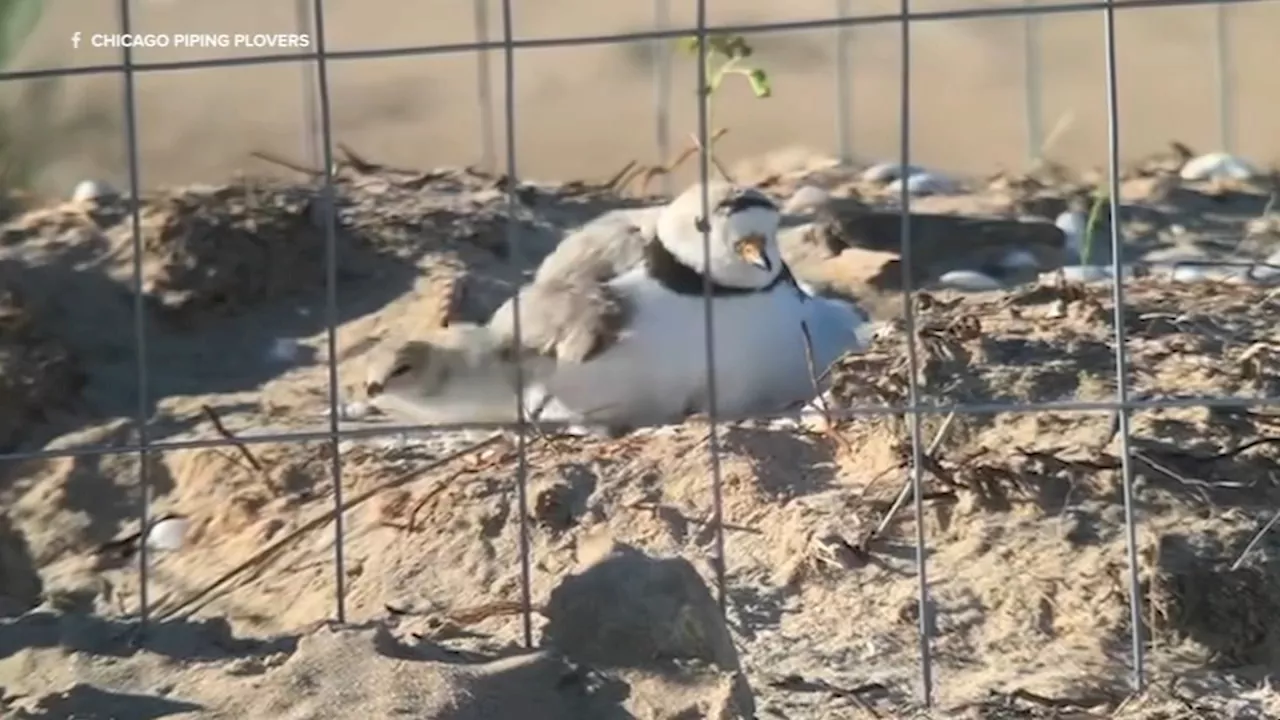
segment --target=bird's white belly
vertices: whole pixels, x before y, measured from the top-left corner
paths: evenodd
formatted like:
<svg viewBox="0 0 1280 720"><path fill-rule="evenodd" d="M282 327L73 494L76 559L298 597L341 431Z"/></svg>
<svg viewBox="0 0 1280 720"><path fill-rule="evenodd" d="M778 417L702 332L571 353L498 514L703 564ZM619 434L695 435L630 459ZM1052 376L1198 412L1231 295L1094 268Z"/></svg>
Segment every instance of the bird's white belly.
<svg viewBox="0 0 1280 720"><path fill-rule="evenodd" d="M705 300L700 296L678 296L639 278L623 276L617 283L635 302L636 313L624 338L589 363L560 368L547 385L558 402L591 420L635 425L675 422L691 413L708 411ZM773 410L802 396L809 381L800 323L803 304L791 288L779 287L769 293L714 298L714 351L718 414L736 416Z"/></svg>

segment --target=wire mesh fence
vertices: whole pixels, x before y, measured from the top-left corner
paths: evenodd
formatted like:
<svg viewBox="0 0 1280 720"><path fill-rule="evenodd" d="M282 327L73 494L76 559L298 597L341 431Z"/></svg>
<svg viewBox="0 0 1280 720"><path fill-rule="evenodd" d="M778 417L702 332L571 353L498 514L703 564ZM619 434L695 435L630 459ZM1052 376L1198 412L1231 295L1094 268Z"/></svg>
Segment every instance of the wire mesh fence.
<svg viewBox="0 0 1280 720"><path fill-rule="evenodd" d="M1121 187L1120 127L1124 117L1117 88L1116 14L1158 7L1216 5L1211 62L1215 72L1218 146L1229 152L1237 146L1234 89L1232 83L1230 17L1233 6L1267 0L1133 0L1126 2L1036 2L940 11L916 11L909 0L902 0L896 14L855 16L850 0L833 0L830 19L715 27L707 22L707 0L694 0L696 23L690 27L673 27L670 0L654 0L652 31L575 37L521 38L514 32L513 0L497 2L500 37L490 38L492 3L482 0L474 2L475 42L422 47L333 50L327 47L324 0L297 0L296 29L314 38L314 52L197 61L135 62L133 49L122 49L122 64L5 72L5 81L51 75L122 74L130 197L139 198L139 134L135 78L144 73L303 61L305 152L323 172L320 199L326 243L327 336L329 422L326 431L307 433L245 433L242 443L327 440L334 501L333 617L346 622L343 468L338 440L405 432L418 426L354 429L340 426L342 401L337 365L338 273L331 68L336 64L377 58L475 52L481 164L504 172L509 216L514 219L520 204L517 129L521 121L516 95L519 52L532 49L644 41L658 48L679 37L707 38L714 33L763 34L773 32L834 30L832 93L836 100L833 146L842 162L852 162L858 143L853 127L851 62L861 26L895 25L900 31L899 167L910 168L915 158L911 145L913 32L923 24L1012 16L1022 19L1025 134L1028 157L1038 158L1045 138L1041 17L1072 12L1096 17L1105 50L1105 76L1097 78L1107 113L1107 187ZM1270 398L1189 397L1154 399L1135 397L1130 387L1124 276L1112 273L1113 346L1116 375L1114 399L1106 401L1064 401L1013 405L999 402L944 404L925 401L916 382L922 361L915 340L906 343L907 374L912 380L905 405L856 407L841 412L847 417L904 416L909 419L911 446L910 480L915 522L920 693L926 705L934 698L930 591L924 498L927 449L922 420L957 413L1114 412L1119 436L1127 551L1132 685L1140 690L1145 682L1143 625L1129 415L1136 410L1183 407L1228 407L1278 404ZM137 341L137 442L102 448L13 452L0 457L4 461L99 453L138 454L227 444L227 440L153 440L148 435L150 409L146 309L143 288L144 248L139 203L132 203L133 241L134 331ZM725 542L713 346L710 331L717 321L710 293L706 295L705 313L710 411L708 421L716 595L723 613L726 602ZM653 142L658 162L670 160L672 145L672 95L679 92L707 93L706 42L699 44L697 87L676 87L668 53L653 51ZM519 460L516 468L523 640L533 645L530 532L526 440L532 430L523 423L515 427ZM900 198L900 259L907 285L901 294L905 337L916 338L917 318L910 278L914 277L912 195L904 182ZM702 217L711 215L705 184L713 175L711 131L706 105L698 104L698 176L703 183ZM140 544L137 568L140 576L139 620L146 624L154 613L147 580L151 561L146 543ZM141 462L137 513L142 527L150 527L153 499L147 462ZM512 220L507 226L507 241L512 261L518 264L522 251L520 225ZM119 24L122 33L133 33L132 3L119 0ZM1119 223L1110 224L1111 257L1120 259L1125 240ZM495 97L491 58L497 56L503 98ZM1120 198L1109 194L1110 218L1121 215ZM524 397L517 393L518 416L525 416ZM515 332L518 344L521 331L517 298ZM709 253L709 232L704 230L704 251ZM498 138L499 112L505 137Z"/></svg>

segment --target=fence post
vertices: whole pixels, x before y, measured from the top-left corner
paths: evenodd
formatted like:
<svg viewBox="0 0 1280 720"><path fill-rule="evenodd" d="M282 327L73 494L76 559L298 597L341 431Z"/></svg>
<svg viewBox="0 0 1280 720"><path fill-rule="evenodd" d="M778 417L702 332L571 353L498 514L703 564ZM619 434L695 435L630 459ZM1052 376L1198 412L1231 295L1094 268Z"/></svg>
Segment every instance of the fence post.
<svg viewBox="0 0 1280 720"><path fill-rule="evenodd" d="M480 167L491 172L496 170L495 131L493 112L492 81L489 58L489 51L481 50L477 52L477 97L481 138L481 156ZM487 43L489 39L489 25L488 0L473 0L473 11L475 38L478 43Z"/></svg>
<svg viewBox="0 0 1280 720"><path fill-rule="evenodd" d="M851 111L852 99L850 71L852 45L854 29L851 25L842 25L837 28L835 49L836 117L837 151L840 163L847 166L853 164L853 158L851 145L852 123ZM844 21L851 16L852 0L836 0L836 17Z"/></svg>
<svg viewBox="0 0 1280 720"><path fill-rule="evenodd" d="M305 137L303 150L307 168L319 168L323 160L317 107L316 70L314 63L306 62L302 64L302 75ZM295 0L295 17L297 33L313 37L314 28L311 13L310 0Z"/></svg>
<svg viewBox="0 0 1280 720"><path fill-rule="evenodd" d="M658 164L665 167L671 159L671 108L672 86L672 56L669 43L661 39L651 41L654 79L655 137ZM670 13L669 0L653 0L654 30L662 31L670 28ZM669 173L663 173L661 177L661 185L663 193L669 196L673 194L673 182Z"/></svg>
<svg viewBox="0 0 1280 720"><path fill-rule="evenodd" d="M1043 117L1041 37L1040 28L1041 19L1037 13L1027 13L1023 17L1024 63L1024 118L1027 144L1027 158L1029 167L1033 167L1041 158L1043 150ZM1023 0L1024 7L1030 8L1035 6L1037 0Z"/></svg>
<svg viewBox="0 0 1280 720"><path fill-rule="evenodd" d="M1231 59L1232 48L1230 42L1230 11L1227 4L1222 3L1215 6L1215 62L1218 110L1219 150L1232 154L1236 149L1235 129L1233 69Z"/></svg>

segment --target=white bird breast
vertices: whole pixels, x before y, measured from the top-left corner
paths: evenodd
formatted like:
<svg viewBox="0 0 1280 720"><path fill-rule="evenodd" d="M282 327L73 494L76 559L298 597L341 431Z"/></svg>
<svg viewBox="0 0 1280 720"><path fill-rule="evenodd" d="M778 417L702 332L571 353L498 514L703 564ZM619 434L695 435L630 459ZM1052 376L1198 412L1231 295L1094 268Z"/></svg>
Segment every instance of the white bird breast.
<svg viewBox="0 0 1280 720"><path fill-rule="evenodd" d="M688 411L706 411L707 383L705 297L673 294L638 269L616 279L612 284L633 301L636 310L630 326L619 342L588 363L559 369L547 384L552 394L565 406L582 413L598 412L594 417L646 424L676 421ZM800 322L804 319L805 304L793 287L781 284L767 292L714 298L713 328L718 409L725 415L749 414L790 402L810 384Z"/></svg>

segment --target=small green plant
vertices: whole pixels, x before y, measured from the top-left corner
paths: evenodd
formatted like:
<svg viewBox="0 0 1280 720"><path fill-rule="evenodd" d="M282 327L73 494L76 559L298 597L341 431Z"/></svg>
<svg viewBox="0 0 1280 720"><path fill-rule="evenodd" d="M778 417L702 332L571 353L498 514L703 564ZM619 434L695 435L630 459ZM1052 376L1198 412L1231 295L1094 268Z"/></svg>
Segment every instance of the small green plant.
<svg viewBox="0 0 1280 720"><path fill-rule="evenodd" d="M762 99L772 97L772 86L767 71L749 61L755 51L743 36L728 34L715 34L702 37L690 36L677 40L678 49L696 58L702 55L705 63L706 88L699 102L704 103L708 120L707 152L717 171L727 179L731 179L727 171L713 153L714 144L728 132L727 128L714 129L714 97L730 76L739 76L745 79L756 98ZM697 134L690 133L691 143L669 165L646 167L631 162L608 183L610 187L624 188L637 178L641 179L640 191L644 194L654 177L671 173L702 148ZM706 53L702 54L699 49L702 40L706 41Z"/></svg>
<svg viewBox="0 0 1280 720"><path fill-rule="evenodd" d="M1109 190L1104 186L1100 186L1094 191L1094 196L1086 222L1081 253L1081 264L1087 266L1093 257L1093 250L1097 227L1101 221L1103 208L1109 203L1110 197Z"/></svg>
<svg viewBox="0 0 1280 720"><path fill-rule="evenodd" d="M705 65L706 86L701 101L706 108L707 126L714 135L714 97L727 79L736 75L746 79L756 99L771 98L772 88L769 77L764 69L749 62L755 51L743 36L738 35L718 34L700 37L694 36L683 38L679 41L680 47L684 52L696 58L702 55ZM709 138L707 151L720 173L729 179L728 174L715 158L713 147L720 134ZM706 44L705 54L699 51L703 40ZM699 143L696 135L693 139L696 150Z"/></svg>
<svg viewBox="0 0 1280 720"><path fill-rule="evenodd" d="M747 59L753 56L754 50L741 35L712 35L706 36L707 50L705 55L707 84L706 97L709 99L729 76L738 75L746 78L756 98L766 98L772 95L770 82L766 71L761 68L747 64ZM696 58L699 54L700 37L693 36L684 38L679 41L682 50Z"/></svg>

